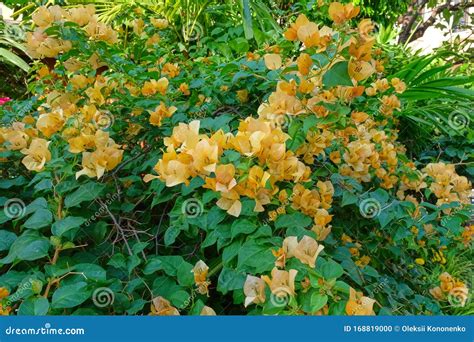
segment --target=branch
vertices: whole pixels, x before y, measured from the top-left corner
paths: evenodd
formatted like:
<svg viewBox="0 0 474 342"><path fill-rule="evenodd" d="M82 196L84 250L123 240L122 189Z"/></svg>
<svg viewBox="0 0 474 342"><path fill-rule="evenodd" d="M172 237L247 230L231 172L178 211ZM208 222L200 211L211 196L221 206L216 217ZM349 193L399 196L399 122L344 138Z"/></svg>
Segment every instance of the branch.
<svg viewBox="0 0 474 342"><path fill-rule="evenodd" d="M461 9L464 10L471 7L474 7L474 3L470 2L462 2L455 4L450 4L449 1L447 3L437 7L433 9L429 18L417 28L409 40L410 42L419 38L422 37L426 30L435 23L438 14L446 10L453 12Z"/></svg>

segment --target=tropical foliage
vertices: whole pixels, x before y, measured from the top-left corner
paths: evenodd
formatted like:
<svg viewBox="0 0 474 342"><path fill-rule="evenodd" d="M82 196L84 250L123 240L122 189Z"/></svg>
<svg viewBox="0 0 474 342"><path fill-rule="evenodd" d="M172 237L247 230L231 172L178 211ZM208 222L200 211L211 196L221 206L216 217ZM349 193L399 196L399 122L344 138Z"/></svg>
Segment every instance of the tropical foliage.
<svg viewBox="0 0 474 342"><path fill-rule="evenodd" d="M264 26L217 27L212 30L182 31L189 24L184 16L177 31L172 14L137 6L124 23L105 20L101 6L39 7L30 15L34 27L26 36L26 51L34 60L28 100L1 102L0 151L1 192L0 233L0 313L38 316L48 314L161 315L265 314L302 315L472 314L472 234L470 197L472 170L472 132L468 108L473 96L470 76L455 75L451 65L437 65L441 56L418 57L409 63L390 58L392 51L377 42L371 19L358 20L360 8L351 4L319 2L318 23L299 13L282 28L273 27L271 14ZM403 129L407 122L416 123L415 134L426 130L423 152L413 149ZM433 134L453 145L443 156L432 154ZM209 9L204 1L191 21ZM250 4L242 0L243 19Z"/></svg>

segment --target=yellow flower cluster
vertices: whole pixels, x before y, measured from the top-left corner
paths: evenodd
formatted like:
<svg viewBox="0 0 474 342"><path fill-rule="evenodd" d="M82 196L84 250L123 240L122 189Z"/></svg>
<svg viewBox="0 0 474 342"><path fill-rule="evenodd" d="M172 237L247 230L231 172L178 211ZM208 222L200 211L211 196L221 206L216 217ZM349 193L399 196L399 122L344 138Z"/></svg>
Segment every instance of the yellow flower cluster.
<svg viewBox="0 0 474 342"><path fill-rule="evenodd" d="M448 273L444 271L439 277L440 282L440 286L438 286L429 290L432 296L438 300L445 300L447 299L451 301L455 300L459 305L463 307L466 303L469 295L469 290L465 283L454 278Z"/></svg>
<svg viewBox="0 0 474 342"><path fill-rule="evenodd" d="M325 247L319 244L316 240L308 236L304 236L299 242L296 236L291 236L284 239L282 248L273 253L277 258L275 262L275 266L271 272L271 277L264 275L259 278L255 276L248 275L244 284L244 293L246 297L244 303L246 307L252 303L259 304L265 303L266 299L265 292L265 287L267 284L274 296L281 297L295 296L295 279L298 272L296 269L284 270L286 263L286 259L294 257L310 267L314 268L316 264L316 260L318 256Z"/></svg>
<svg viewBox="0 0 474 342"><path fill-rule="evenodd" d="M434 180L429 187L438 199L437 204L439 205L456 201L468 204L471 191L471 185L466 177L457 175L453 164L447 164L441 163L429 163L423 170L426 174Z"/></svg>
<svg viewBox="0 0 474 342"><path fill-rule="evenodd" d="M41 58L46 57L53 58L62 53L69 51L72 47L71 41L57 38L48 35L46 31L51 25L66 22L72 22L82 27L88 36L92 39L113 43L117 41L117 33L109 26L99 21L96 15L94 6L90 5L87 6L74 8L66 10L58 6L40 7L33 13L32 19L37 28L33 32L27 33L26 39L27 41L27 48L29 55L35 58Z"/></svg>
<svg viewBox="0 0 474 342"><path fill-rule="evenodd" d="M205 180L204 187L219 192L221 196L217 203L219 207L227 211L230 215L239 216L242 208L240 197L245 196L255 200L255 212L264 212L264 205L269 204L273 196L278 193L279 189L275 183L281 181L303 182L308 180L310 169L297 159L294 153L286 149L285 142L289 137L278 127L272 127L271 123L263 120L250 117L240 123L237 134L225 133L220 130L210 136L199 134L200 121L193 121L189 124L180 123L173 131L172 136L164 140L167 149L154 168L158 176L147 175L144 180L148 181L154 178L158 178L166 182L169 187L183 183L188 184L190 178L198 176ZM219 164L220 159L225 150L233 150L238 152L250 162L255 161L256 165L249 165L248 169L237 168L232 164Z"/></svg>

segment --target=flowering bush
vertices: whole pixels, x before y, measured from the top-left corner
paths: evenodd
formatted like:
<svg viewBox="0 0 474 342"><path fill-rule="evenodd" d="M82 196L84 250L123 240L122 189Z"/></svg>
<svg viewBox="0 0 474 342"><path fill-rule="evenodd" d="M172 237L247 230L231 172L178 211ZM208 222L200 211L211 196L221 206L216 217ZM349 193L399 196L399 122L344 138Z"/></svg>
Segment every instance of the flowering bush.
<svg viewBox="0 0 474 342"><path fill-rule="evenodd" d="M138 18L120 33L98 20L91 6L65 10L57 6L37 9L32 18L36 29L27 35L28 52L37 59L31 99L4 104L0 133L2 205L0 250L2 314L150 314L155 315L210 314L438 314L473 309L469 300L470 264L461 264L459 257L470 253L472 227L464 227L469 219L470 181L457 173L454 165L439 163L422 164L405 156L405 147L397 141L398 124L403 105L397 95L407 90L402 79L383 76L385 62L373 36L374 25L367 18L353 25L360 8L336 2L321 7L334 25L322 27L302 14L286 29L278 44L250 52L245 45L232 47L244 57L231 61L219 55L189 57L177 50L166 20L136 14Z"/></svg>

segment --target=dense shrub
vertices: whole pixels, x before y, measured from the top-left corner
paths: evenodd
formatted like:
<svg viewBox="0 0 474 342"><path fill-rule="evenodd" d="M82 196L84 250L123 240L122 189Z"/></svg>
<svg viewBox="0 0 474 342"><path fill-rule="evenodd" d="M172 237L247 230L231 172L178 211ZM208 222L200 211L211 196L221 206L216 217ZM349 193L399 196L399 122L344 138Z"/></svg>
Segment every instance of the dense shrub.
<svg viewBox="0 0 474 342"><path fill-rule="evenodd" d="M37 28L27 36L29 54L37 59L30 100L9 102L2 106L1 153L2 224L0 249L2 313L29 314L397 314L435 314L473 311L469 297L471 228L464 227L469 217L470 181L456 173L455 165L435 162L424 165L409 159L397 138L403 102L397 97L407 88L402 78L384 78L382 52L374 48L373 25L368 19L355 23L360 8L335 3L321 8L334 25L320 27L302 14L286 29L278 44L251 53L243 42L230 47L238 54L247 53L232 62L216 54L194 58L179 52L166 20L138 15L132 29L119 33L96 19L92 6L66 10L57 7L39 8L32 17ZM125 45L120 34L128 36Z"/></svg>

